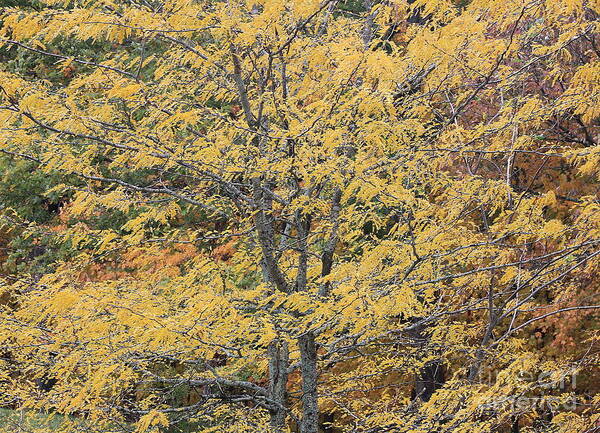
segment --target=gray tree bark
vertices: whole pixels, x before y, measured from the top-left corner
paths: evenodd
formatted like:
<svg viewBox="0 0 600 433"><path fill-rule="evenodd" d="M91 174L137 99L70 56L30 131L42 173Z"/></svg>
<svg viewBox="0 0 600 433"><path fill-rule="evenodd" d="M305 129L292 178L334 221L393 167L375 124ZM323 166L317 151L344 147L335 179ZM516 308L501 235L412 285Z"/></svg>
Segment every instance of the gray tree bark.
<svg viewBox="0 0 600 433"><path fill-rule="evenodd" d="M269 399L273 402L273 406L270 412L271 416L270 423L274 432L281 433L285 432L285 425L287 401L287 392L286 387L288 378L289 352L287 342L280 340L275 340L268 346L269 366Z"/></svg>
<svg viewBox="0 0 600 433"><path fill-rule="evenodd" d="M302 389L302 395L303 411L300 429L300 433L318 433L319 415L317 397L317 382L318 378L317 365L317 354L314 334L310 331L300 336L298 342L301 359Z"/></svg>

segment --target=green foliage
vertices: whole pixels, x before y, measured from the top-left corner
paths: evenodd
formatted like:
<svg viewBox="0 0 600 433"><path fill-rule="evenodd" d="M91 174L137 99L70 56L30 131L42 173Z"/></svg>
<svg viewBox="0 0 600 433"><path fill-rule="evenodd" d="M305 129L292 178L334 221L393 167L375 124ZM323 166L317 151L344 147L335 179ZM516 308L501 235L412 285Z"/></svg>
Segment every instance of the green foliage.
<svg viewBox="0 0 600 433"><path fill-rule="evenodd" d="M58 174L49 175L35 169L36 164L31 162L7 157L0 157L0 209L12 209L22 220L38 223L46 223L56 216L68 198L56 192L46 194L46 192L61 182L63 177Z"/></svg>

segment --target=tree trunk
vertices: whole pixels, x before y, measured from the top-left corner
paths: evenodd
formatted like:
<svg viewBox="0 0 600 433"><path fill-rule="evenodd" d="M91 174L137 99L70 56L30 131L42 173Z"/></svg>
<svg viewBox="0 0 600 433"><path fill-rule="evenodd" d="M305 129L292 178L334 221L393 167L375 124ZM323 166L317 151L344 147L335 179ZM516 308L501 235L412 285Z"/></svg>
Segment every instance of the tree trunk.
<svg viewBox="0 0 600 433"><path fill-rule="evenodd" d="M317 354L316 350L315 337L312 332L308 332L299 338L298 342L300 351L301 361L302 385L302 412L303 410L300 428L300 433L318 433L318 427L319 417L317 397L317 381L318 377L317 370Z"/></svg>
<svg viewBox="0 0 600 433"><path fill-rule="evenodd" d="M434 360L427 363L422 367L417 375L415 382L415 393L417 397L424 401L429 401L429 400L435 391L443 386L445 379L444 368L440 360Z"/></svg>
<svg viewBox="0 0 600 433"><path fill-rule="evenodd" d="M285 432L286 405L287 395L286 388L288 376L287 370L289 365L289 354L287 342L280 340L275 340L268 346L269 364L269 397L273 403L273 408L270 410L271 416L270 424L274 432L281 433Z"/></svg>
<svg viewBox="0 0 600 433"><path fill-rule="evenodd" d="M363 0L363 6L366 10L367 15L365 19L362 35L363 39L364 47L365 49L369 49L370 44L372 40L374 27L374 17L372 13L371 14L371 9L373 5L372 0Z"/></svg>
<svg viewBox="0 0 600 433"><path fill-rule="evenodd" d="M445 381L445 373L442 361L438 359L433 360L428 362L417 372L417 374L415 378L414 397L422 400L423 401L429 401L429 400L435 391L443 386ZM426 332L427 325L419 325L410 332L411 336L425 349L427 345L429 338ZM419 318L414 320L418 322Z"/></svg>

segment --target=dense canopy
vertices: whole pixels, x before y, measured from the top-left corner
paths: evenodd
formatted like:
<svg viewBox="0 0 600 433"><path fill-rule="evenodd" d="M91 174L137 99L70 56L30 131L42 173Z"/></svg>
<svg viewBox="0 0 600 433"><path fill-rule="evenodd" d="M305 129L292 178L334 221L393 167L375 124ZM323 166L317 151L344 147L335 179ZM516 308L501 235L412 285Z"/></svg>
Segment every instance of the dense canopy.
<svg viewBox="0 0 600 433"><path fill-rule="evenodd" d="M584 0L8 0L0 11L0 402L0 428L8 432L158 432L441 433L596 432L600 427L600 36L600 1Z"/></svg>

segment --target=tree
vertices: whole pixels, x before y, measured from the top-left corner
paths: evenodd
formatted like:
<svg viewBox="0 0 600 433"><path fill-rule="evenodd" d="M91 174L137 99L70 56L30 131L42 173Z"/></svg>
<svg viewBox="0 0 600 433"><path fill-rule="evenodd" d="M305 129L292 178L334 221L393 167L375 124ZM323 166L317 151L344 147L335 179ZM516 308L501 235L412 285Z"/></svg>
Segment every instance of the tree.
<svg viewBox="0 0 600 433"><path fill-rule="evenodd" d="M553 390L559 406L548 420L536 397L597 359L598 329L577 329L578 348L551 355L525 337L542 325L552 335L552 319L575 311L598 323L599 185L597 3L589 1L522 2L380 1L365 2L264 0L72 1L46 0L40 9L6 8L1 18L4 50L55 61L63 77L38 81L10 67L1 71L1 151L12 158L30 160L38 172L80 179L49 190L74 194L63 212L72 220L60 229L60 238L78 253L38 279L22 274L6 286L19 301L1 312L5 404L73 415L63 421L65 431L83 422L94 431L154 431L186 419L199 431L320 431L324 419L343 431L514 431L520 428L591 432L598 420L591 413L563 406L571 390ZM125 220L117 227L84 222L93 217L118 214ZM93 55L73 48L93 44L99 48ZM578 400L592 407L599 399L580 394Z"/></svg>

